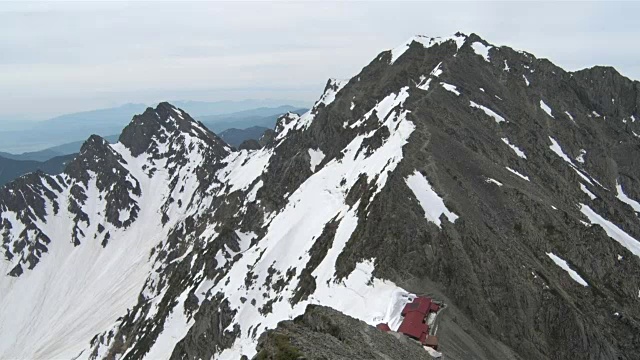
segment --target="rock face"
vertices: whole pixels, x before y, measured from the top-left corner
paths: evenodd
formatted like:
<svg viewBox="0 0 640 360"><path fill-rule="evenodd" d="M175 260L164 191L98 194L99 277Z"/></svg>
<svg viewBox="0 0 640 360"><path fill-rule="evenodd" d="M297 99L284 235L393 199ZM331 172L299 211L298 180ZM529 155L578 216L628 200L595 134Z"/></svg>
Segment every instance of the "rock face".
<svg viewBox="0 0 640 360"><path fill-rule="evenodd" d="M364 322L345 315L331 308L314 305L309 305L303 314L291 321L284 321L278 324L276 329L266 331L258 341L258 352L253 359L258 360L293 359L303 358L309 360L334 359L373 360L400 359L431 360L432 358L418 343L402 335L383 332Z"/></svg>
<svg viewBox="0 0 640 360"><path fill-rule="evenodd" d="M29 174L0 188L0 310L0 358L201 358L232 359L256 357L258 338L264 331L302 315L309 304L320 304L372 325L382 322L398 327L401 307L415 294L426 294L447 303L438 331L442 353L449 359L635 359L640 350L640 178L640 85L609 68L597 67L571 73L531 54L491 44L477 36L458 34L449 38L415 37L391 51L382 52L349 81L329 80L322 96L306 114L283 114L273 132L237 151L179 109L165 102L134 117L114 146L92 136L62 175ZM308 315L283 327L291 333L311 331L320 340L351 352L316 329ZM262 349L277 348L279 340L266 336Z"/></svg>

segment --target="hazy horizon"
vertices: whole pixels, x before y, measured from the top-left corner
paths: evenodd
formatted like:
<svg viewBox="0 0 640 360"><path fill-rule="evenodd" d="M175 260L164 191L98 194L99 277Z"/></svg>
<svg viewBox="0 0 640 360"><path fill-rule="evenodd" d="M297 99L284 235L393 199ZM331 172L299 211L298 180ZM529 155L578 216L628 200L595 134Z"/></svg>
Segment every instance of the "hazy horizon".
<svg viewBox="0 0 640 360"><path fill-rule="evenodd" d="M176 104L193 102L194 103L207 103L211 104L220 103L235 103L239 104L244 103L261 102L262 104L248 107L251 108L274 108L288 105L294 107L307 108L312 105L313 101L306 101L287 99L278 99L266 98L254 99L248 98L246 99L218 100L205 101L207 100L178 99L167 99L148 102L131 102L119 103L111 105L96 107L83 108L81 103L77 109L67 112L54 114L49 116L32 118L12 119L0 118L0 123L4 122L7 123L12 122L17 123L26 122L36 124L40 122L51 120L61 117L82 113L87 113L118 108L123 108L134 105L143 105L149 107L154 107L161 102L168 102L175 105ZM244 110L223 112L222 114L233 114ZM208 115L220 115L216 113Z"/></svg>
<svg viewBox="0 0 640 360"><path fill-rule="evenodd" d="M597 65L613 66L624 75L633 79L640 79L639 48L633 45L640 29L633 15L640 12L640 3L478 3L186 3L182 2L142 3L137 2L39 3L1 2L0 21L3 27L0 43L3 53L0 63L0 92L0 121L50 118L62 114L136 103L149 104L168 99L207 101L255 99L286 99L310 103L318 98L328 78L350 78L382 51L395 47L415 34L446 36L459 31L478 34L491 43L511 46L545 58L570 71Z"/></svg>

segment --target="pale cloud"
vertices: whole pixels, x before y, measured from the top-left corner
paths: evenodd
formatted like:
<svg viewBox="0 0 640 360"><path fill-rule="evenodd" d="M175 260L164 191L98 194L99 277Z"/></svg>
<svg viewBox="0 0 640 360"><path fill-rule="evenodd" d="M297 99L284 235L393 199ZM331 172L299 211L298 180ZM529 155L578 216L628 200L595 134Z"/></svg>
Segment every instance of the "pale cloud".
<svg viewBox="0 0 640 360"><path fill-rule="evenodd" d="M348 78L356 73L382 51L394 47L414 34L447 35L460 31L467 33L475 32L494 44L511 46L545 57L570 71L599 64L614 66L627 77L640 79L639 49L635 44L640 28L634 18L640 11L640 3L597 3L568 2L558 3L497 2L447 3L384 3L324 2L320 3L176 2L153 2L14 3L0 2L0 119L15 116L45 117L61 113L114 105L129 102L153 102L168 99L220 100L265 97L311 101L316 98L329 77Z"/></svg>

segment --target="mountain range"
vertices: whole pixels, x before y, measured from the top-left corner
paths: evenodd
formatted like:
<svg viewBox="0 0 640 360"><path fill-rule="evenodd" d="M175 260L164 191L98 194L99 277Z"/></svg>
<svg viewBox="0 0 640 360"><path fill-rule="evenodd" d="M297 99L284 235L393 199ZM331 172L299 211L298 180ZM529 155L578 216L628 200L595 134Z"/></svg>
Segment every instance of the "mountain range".
<svg viewBox="0 0 640 360"><path fill-rule="evenodd" d="M235 149L178 105L163 102L132 117L114 145L94 134L60 175L28 174L0 188L0 358L145 359L337 359L429 359L432 355L412 340L397 333L404 306L421 294L445 303L437 330L440 355L449 359L635 359L640 351L640 165L640 84L602 65L571 73L533 54L489 43L475 34L457 34L446 38L415 36L392 50L383 51L349 80L330 79L318 101L303 115L288 112L278 118L273 132L248 148ZM372 326L385 322L392 331L386 334Z"/></svg>
<svg viewBox="0 0 640 360"><path fill-rule="evenodd" d="M126 104L117 107L66 114L43 121L22 121L20 128L14 124L0 131L0 151L13 154L32 152L73 142L81 144L90 134L97 134L103 136L113 136L119 133L134 114L144 111L146 104ZM301 103L296 101L282 102L286 100L244 100L237 101L202 102L198 101L177 101L176 105L186 109L197 118L202 120L211 125L218 131L224 130L226 126L240 128L270 123L260 118L283 113L287 111L302 108L284 104L296 104ZM232 124L228 122L232 118L241 120L242 124ZM48 160L41 158L24 158L24 160Z"/></svg>
<svg viewBox="0 0 640 360"><path fill-rule="evenodd" d="M257 140L268 130L274 128L277 117L290 110L303 114L307 109L301 109L286 105L270 108L259 108L246 110L234 113L216 115L205 117L204 121L207 127L215 129L219 133L221 138L231 146L238 147L246 140ZM39 170L52 175L56 175L64 170L64 165L78 153L84 141L76 141L55 146L42 150L17 154L0 152L0 186L27 173ZM119 135L110 135L103 138L110 143L116 143Z"/></svg>
<svg viewBox="0 0 640 360"><path fill-rule="evenodd" d="M53 175L61 173L65 168L67 163L75 157L75 154L56 156L44 161L26 160L16 160L0 156L0 186L1 186L17 178L18 177L31 172L41 171Z"/></svg>

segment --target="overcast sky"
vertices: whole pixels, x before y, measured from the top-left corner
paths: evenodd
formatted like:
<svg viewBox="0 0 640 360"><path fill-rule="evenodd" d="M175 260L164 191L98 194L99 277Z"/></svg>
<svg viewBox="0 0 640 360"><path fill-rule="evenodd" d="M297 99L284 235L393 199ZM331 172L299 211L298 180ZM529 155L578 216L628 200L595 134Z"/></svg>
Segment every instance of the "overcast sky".
<svg viewBox="0 0 640 360"><path fill-rule="evenodd" d="M640 79L640 21L640 3L585 2L541 3L512 2L434 3L326 3L171 2L153 3L95 2L73 3L10 3L1 1L0 9L0 120L45 118L60 114L136 102L151 103L163 100L238 100L250 98L270 98L312 101L318 97L329 77L350 78L382 51L397 46L413 35L446 36L459 31L478 34L491 43L529 51L538 57L545 57L570 71L597 65L612 65L629 78Z"/></svg>

